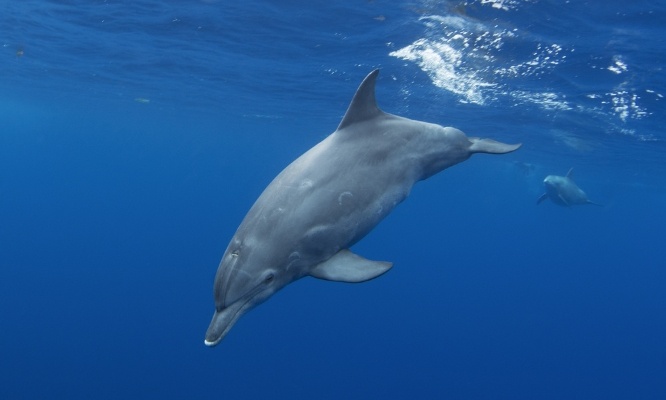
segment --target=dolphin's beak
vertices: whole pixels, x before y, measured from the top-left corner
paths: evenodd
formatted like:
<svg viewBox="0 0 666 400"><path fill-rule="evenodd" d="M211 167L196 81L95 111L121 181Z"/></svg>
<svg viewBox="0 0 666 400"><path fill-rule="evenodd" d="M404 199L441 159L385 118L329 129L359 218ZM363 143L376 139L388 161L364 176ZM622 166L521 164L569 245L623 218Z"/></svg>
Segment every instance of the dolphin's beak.
<svg viewBox="0 0 666 400"><path fill-rule="evenodd" d="M212 347L218 344L226 335L240 317L250 309L266 299L268 296L261 297L260 294L264 292L268 287L263 283L258 285L245 295L221 310L216 310L206 333L204 343L208 346Z"/></svg>
<svg viewBox="0 0 666 400"><path fill-rule="evenodd" d="M206 345L212 347L218 344L226 335L236 322L240 316L244 313L245 309L246 301L238 301L223 309L215 312L206 333L204 343Z"/></svg>
<svg viewBox="0 0 666 400"><path fill-rule="evenodd" d="M205 337L204 343L206 346L213 347L219 343L223 337L223 329L221 326L222 312L218 312L216 311L213 316L212 320L207 330Z"/></svg>

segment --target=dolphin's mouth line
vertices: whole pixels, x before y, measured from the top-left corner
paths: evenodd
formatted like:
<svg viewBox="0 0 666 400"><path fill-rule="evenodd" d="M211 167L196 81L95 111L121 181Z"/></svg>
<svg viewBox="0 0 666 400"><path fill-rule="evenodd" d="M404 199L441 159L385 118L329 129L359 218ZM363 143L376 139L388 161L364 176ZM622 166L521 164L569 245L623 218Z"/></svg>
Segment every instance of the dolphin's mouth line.
<svg viewBox="0 0 666 400"><path fill-rule="evenodd" d="M249 291L248 291L246 295L241 297L239 300L237 300L221 310L222 311L228 308L232 305L245 298L246 299L242 304L239 309L239 310L244 308L246 304L264 290L267 288L265 287L261 287L266 285L262 282Z"/></svg>

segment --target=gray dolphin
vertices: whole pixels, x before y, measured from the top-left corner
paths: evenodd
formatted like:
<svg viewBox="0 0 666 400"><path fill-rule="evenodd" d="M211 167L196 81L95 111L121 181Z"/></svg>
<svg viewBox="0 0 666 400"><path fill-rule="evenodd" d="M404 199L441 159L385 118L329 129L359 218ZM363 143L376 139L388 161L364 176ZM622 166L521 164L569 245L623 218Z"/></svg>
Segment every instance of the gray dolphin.
<svg viewBox="0 0 666 400"><path fill-rule="evenodd" d="M467 159L474 153L504 154L518 149L521 144L504 144L488 139L468 138L458 129L408 119L382 112L377 106L375 99L375 83L379 70L374 70L363 80L336 131L295 160L272 181L252 206L231 240L218 267L214 283L215 312L205 337L205 344L211 347L219 343L241 316L287 285L305 276L340 282L363 282L380 276L392 267L391 262L371 261L353 253L349 248L369 232L401 202L406 198L415 183Z"/></svg>
<svg viewBox="0 0 666 400"><path fill-rule="evenodd" d="M600 204L590 201L584 191L580 189L572 179L573 169L571 167L566 176L548 175L543 181L546 191L546 192L539 197L537 201L537 205L549 198L556 204L567 207L575 205L582 205L589 204L601 206Z"/></svg>

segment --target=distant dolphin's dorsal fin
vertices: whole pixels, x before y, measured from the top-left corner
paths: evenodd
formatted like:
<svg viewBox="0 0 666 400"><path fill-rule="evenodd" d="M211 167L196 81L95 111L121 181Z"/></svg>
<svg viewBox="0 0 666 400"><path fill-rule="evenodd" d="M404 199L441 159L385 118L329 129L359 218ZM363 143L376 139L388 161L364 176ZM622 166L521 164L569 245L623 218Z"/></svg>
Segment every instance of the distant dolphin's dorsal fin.
<svg viewBox="0 0 666 400"><path fill-rule="evenodd" d="M337 129L340 130L352 124L371 119L384 113L377 107L375 96L375 82L380 70L376 69L367 76L360 85L355 94L344 116Z"/></svg>
<svg viewBox="0 0 666 400"><path fill-rule="evenodd" d="M573 179L573 167L571 167L568 171L566 175L567 178L572 179Z"/></svg>

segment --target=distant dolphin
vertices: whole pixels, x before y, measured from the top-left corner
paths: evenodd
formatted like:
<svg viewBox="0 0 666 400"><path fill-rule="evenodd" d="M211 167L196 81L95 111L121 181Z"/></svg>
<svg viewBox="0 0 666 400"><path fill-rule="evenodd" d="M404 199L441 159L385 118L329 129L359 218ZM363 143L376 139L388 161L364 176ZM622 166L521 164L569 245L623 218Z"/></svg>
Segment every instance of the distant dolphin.
<svg viewBox="0 0 666 400"><path fill-rule="evenodd" d="M337 130L286 167L266 188L245 217L227 248L218 268L214 283L215 312L205 337L205 345L213 346L220 342L242 315L290 283L306 276L340 282L363 282L377 277L390 269L393 263L368 260L348 250L369 232L401 202L406 198L415 183L467 159L474 153L504 154L518 149L521 144L509 145L486 139L468 138L458 129L408 119L385 113L377 107L375 99L375 82L379 72L375 70L368 75L361 84Z"/></svg>
<svg viewBox="0 0 666 400"><path fill-rule="evenodd" d="M579 188L572 179L573 169L572 167L565 176L548 175L543 181L546 191L546 192L537 199L537 204L539 204L549 197L555 204L568 207L575 205L580 205L591 204L601 206L600 204L590 201L584 191Z"/></svg>

